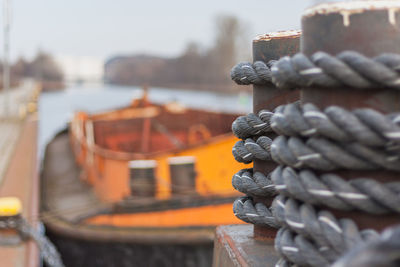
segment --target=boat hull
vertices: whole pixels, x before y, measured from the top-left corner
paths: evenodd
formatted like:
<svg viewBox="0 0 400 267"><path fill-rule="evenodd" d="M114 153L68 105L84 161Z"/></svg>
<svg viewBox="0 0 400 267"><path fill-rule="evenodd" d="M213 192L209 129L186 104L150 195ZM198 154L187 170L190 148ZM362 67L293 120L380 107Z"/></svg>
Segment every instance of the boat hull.
<svg viewBox="0 0 400 267"><path fill-rule="evenodd" d="M129 267L139 266L162 267L185 266L196 267L207 267L212 265L213 246L212 242L206 242L202 244L142 244L134 242L116 242L93 240L85 240L77 237L65 236L50 230L47 234L57 247L63 258L65 266L76 267L86 267L90 266L103 267Z"/></svg>

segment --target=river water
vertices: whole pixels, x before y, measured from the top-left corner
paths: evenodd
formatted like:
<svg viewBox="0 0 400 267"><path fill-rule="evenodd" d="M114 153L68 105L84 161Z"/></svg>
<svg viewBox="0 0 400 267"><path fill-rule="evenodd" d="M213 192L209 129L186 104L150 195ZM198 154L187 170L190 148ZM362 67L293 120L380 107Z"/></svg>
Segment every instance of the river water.
<svg viewBox="0 0 400 267"><path fill-rule="evenodd" d="M134 98L139 98L142 94L142 90L138 87L133 87L106 85L99 85L95 86L81 86L69 87L63 91L51 92L45 92L41 94L39 102L39 152L42 156L46 144L49 142L56 133L66 127L74 112L79 111L95 112L108 110L129 105ZM233 94L226 94L203 91L194 91L159 88L149 88L149 99L155 103L166 103L172 101L177 101L188 107L217 111L224 112L233 112L246 113L250 112L252 105L252 99L251 94L247 93Z"/></svg>

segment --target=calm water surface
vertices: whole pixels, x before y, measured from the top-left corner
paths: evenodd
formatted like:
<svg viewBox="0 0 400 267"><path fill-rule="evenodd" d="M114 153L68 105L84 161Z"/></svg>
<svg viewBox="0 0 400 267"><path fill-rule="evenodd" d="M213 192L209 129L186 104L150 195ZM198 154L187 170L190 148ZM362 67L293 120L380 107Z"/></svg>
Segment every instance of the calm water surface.
<svg viewBox="0 0 400 267"><path fill-rule="evenodd" d="M128 105L135 98L142 96L142 90L138 87L128 87L105 85L98 86L83 86L71 87L63 91L42 93L40 98L39 107L39 115L40 119L39 128L39 152L41 156L45 146L57 132L65 128L75 111L82 111L93 112L104 111ZM189 107L225 112L235 112L246 113L250 112L252 104L251 94L247 93L235 94L225 94L210 92L198 91L187 91L171 89L157 88L151 88L149 91L149 97L152 102L157 103L164 103L172 101L177 101Z"/></svg>

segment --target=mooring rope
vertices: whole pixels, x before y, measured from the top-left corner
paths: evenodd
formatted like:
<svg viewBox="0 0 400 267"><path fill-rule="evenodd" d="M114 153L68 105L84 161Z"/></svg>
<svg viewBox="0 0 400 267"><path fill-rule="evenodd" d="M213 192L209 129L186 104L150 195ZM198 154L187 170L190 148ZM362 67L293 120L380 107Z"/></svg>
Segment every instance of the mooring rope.
<svg viewBox="0 0 400 267"><path fill-rule="evenodd" d="M272 141L269 137L261 136L254 141L253 139L249 138L244 141L240 140L236 142L232 149L232 153L234 157L238 162L245 163L251 163L254 159L265 160L271 160L271 155L270 150Z"/></svg>
<svg viewBox="0 0 400 267"><path fill-rule="evenodd" d="M276 249L282 258L276 266L329 266L354 248L367 247L378 239L378 234L372 230L359 230L355 222L347 218L336 219L326 208L338 209L346 211L357 210L371 214L400 213L400 182L381 183L371 178L365 177L346 179L330 172L334 170L379 170L400 171L400 117L399 113L386 115L372 109L361 109L349 110L336 106L331 106L321 110L313 104L298 102L277 107L274 111L263 110L258 113L239 117L232 125L233 133L241 140L236 143L232 150L235 160L244 163L249 163L255 160L268 161L272 159L280 165L271 174L265 174L248 169L243 169L233 176L232 181L234 188L247 195L234 202L234 212L237 217L247 222L262 226L282 227L278 232L275 242ZM263 85L272 83L279 88L330 87L349 87L359 89L400 89L400 55L384 54L371 59L352 51L346 51L334 56L322 52L318 52L309 57L299 53L292 57L285 57L275 62L264 63L260 62L239 64L231 72L232 79L239 84L250 84ZM266 205L274 198L272 205ZM344 258L336 264L347 261Z"/></svg>
<svg viewBox="0 0 400 267"><path fill-rule="evenodd" d="M275 61L271 61L267 63L261 61L257 61L252 64L248 62L242 62L233 67L231 71L231 79L240 85L250 85L248 84L264 85L270 83L272 79L271 74L271 67L274 62Z"/></svg>
<svg viewBox="0 0 400 267"><path fill-rule="evenodd" d="M386 146L390 150L400 150L400 114L392 114L386 115L372 109L357 109L350 111L337 106L331 106L322 111L312 104L306 103L301 107L298 103L294 103L280 106L273 112L265 110L261 110L258 115L251 113L246 116L240 116L233 122L232 127L233 132L239 139L246 139L250 137L262 135L273 131L278 134L282 135L303 137L318 136L322 136L338 142L358 142L365 145L372 146Z"/></svg>
<svg viewBox="0 0 400 267"><path fill-rule="evenodd" d="M240 116L233 122L232 127L232 131L236 137L241 138L239 139L244 139L258 135L264 134L272 131L270 124L270 120L273 114L273 113L267 110L262 110L257 114L251 113L246 116Z"/></svg>
<svg viewBox="0 0 400 267"><path fill-rule="evenodd" d="M336 252L340 255L362 240L361 235L355 223L350 219L337 219L330 212L323 210L317 210L311 205L297 201L297 200L280 195L278 195L274 200L271 208L276 221L282 226L284 226L296 233L304 236L313 241L320 246L327 247Z"/></svg>
<svg viewBox="0 0 400 267"><path fill-rule="evenodd" d="M47 266L54 267L64 267L61 257L57 249L51 241L44 235L30 225L22 216L18 215L19 216L2 217L0 221L0 230L9 230L11 229L16 230L22 241L33 240L37 245L40 251L41 255Z"/></svg>
<svg viewBox="0 0 400 267"><path fill-rule="evenodd" d="M309 57L301 53L299 53L291 57L286 56L277 61L272 61L265 63L258 61L253 64L247 62L241 63L233 67L231 74L232 80L239 84L243 85L254 84L259 85L266 84L272 81L278 88L282 88L323 87L350 87L360 89L385 88L400 89L400 55L387 53L382 54L377 57L371 59L355 51L344 51L334 56L330 55L324 52L317 52Z"/></svg>
<svg viewBox="0 0 400 267"><path fill-rule="evenodd" d="M354 267L375 266L379 266L392 267L399 266L400 260L400 226L387 229L380 235L378 239L375 239L369 242L363 243L358 245L352 249L332 265L332 267Z"/></svg>
<svg viewBox="0 0 400 267"><path fill-rule="evenodd" d="M385 148L371 147L356 142L346 143L340 143L321 137L311 137L306 140L298 137L293 137L279 136L272 141L269 137L262 136L254 140L249 138L244 141L241 140L236 143L232 149L232 154L237 161L243 163L251 163L254 159L263 160L268 160L272 159L280 164L298 168L310 168L328 171L340 169L365 170L374 170L383 169L400 171L400 158L397 151L389 150Z"/></svg>
<svg viewBox="0 0 400 267"><path fill-rule="evenodd" d="M247 169L243 169L234 174L232 178L232 184L235 189L249 196L253 196L270 197L276 195L275 185L271 179L271 174L265 175L260 172L254 172L252 168Z"/></svg>
<svg viewBox="0 0 400 267"><path fill-rule="evenodd" d="M286 167L278 166L269 177L275 186L275 190L282 195L295 198L310 204L320 206L325 206L342 210L360 210L371 214L400 213L400 182L392 182L383 184L373 179L367 178L361 178L346 180L335 174L326 173L319 175L308 169L297 171L290 167Z"/></svg>
<svg viewBox="0 0 400 267"><path fill-rule="evenodd" d="M254 203L251 197L240 197L234 201L233 208L234 215L238 218L248 223L276 228L280 227L270 209L265 204L261 203Z"/></svg>
<svg viewBox="0 0 400 267"><path fill-rule="evenodd" d="M318 245L308 239L301 234L297 234L286 227L281 227L278 231L275 241L275 249L280 255L282 257L275 266L277 267L286 266L305 266L320 267L329 266L337 260L340 256L337 252L327 247ZM377 238L377 233L368 229L367 231L357 232L356 238L360 242L356 243L350 241L355 246L368 242Z"/></svg>

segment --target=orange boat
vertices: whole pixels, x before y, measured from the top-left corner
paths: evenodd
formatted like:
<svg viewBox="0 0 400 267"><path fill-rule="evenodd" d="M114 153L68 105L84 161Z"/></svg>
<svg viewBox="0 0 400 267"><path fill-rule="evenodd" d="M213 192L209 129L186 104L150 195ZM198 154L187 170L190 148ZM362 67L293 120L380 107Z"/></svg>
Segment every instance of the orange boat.
<svg viewBox="0 0 400 267"><path fill-rule="evenodd" d="M76 113L68 130L58 134L46 148L42 177L42 215L50 236L58 247L67 266L111 266L110 262L120 262L116 266L123 266L123 262L130 262L130 266L211 266L212 246L214 229L216 225L241 223L232 213L232 203L237 194L231 185L232 170L243 167L233 159L230 151L237 139L231 134L231 124L239 114L227 114L186 108L177 103L158 105L152 104L144 97L132 102L131 106L108 112L90 115L84 112ZM107 246L107 253L100 252ZM117 243L124 252L118 250ZM103 261L97 260L100 254Z"/></svg>

